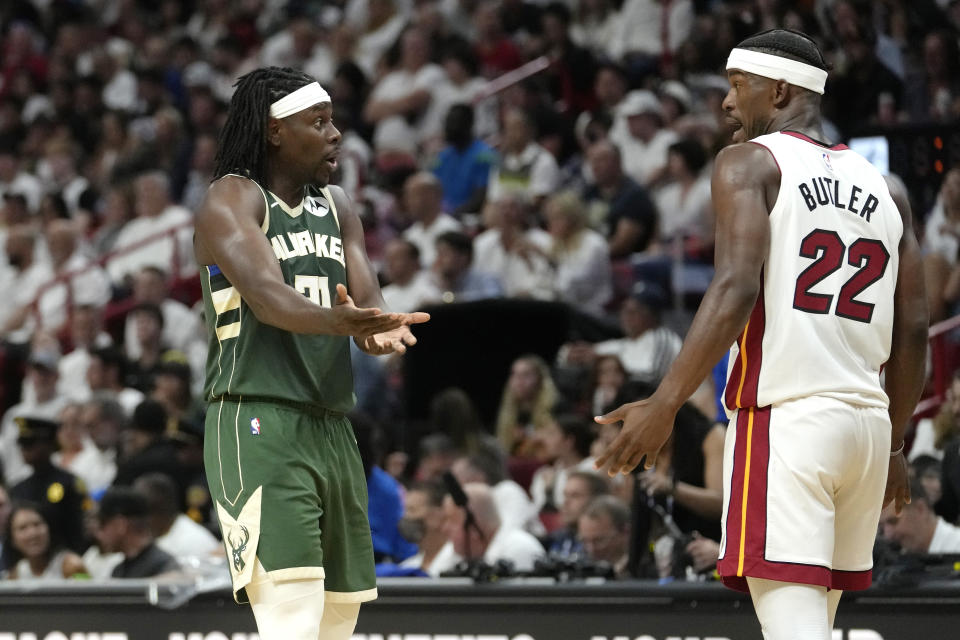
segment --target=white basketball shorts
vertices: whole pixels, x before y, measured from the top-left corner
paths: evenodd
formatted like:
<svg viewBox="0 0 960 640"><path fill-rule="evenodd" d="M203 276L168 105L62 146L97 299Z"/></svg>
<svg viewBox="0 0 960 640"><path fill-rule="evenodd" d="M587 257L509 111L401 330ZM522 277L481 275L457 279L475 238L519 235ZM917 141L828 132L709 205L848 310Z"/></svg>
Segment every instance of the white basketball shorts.
<svg viewBox="0 0 960 640"><path fill-rule="evenodd" d="M718 570L726 586L747 592L746 576L787 582L820 585L830 589L857 590L869 587L872 573L872 549L879 521L889 462L891 428L887 409L859 406L815 395L767 407L738 409L733 415L726 436L724 455L724 492L723 535Z"/></svg>

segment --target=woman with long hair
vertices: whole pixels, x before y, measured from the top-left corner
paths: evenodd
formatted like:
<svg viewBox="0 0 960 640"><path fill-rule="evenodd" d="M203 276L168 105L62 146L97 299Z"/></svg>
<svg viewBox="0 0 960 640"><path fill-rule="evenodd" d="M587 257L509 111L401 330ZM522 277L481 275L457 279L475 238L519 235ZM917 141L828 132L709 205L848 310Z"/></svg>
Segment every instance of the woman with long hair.
<svg viewBox="0 0 960 640"><path fill-rule="evenodd" d="M516 359L511 366L511 372L504 389L497 420L496 435L504 449L512 456L523 457L536 457L537 441L532 437L535 432L545 426L551 419L551 411L556 403L558 394L547 363L539 355L527 354Z"/></svg>
<svg viewBox="0 0 960 640"><path fill-rule="evenodd" d="M4 554L5 566L10 568L6 578L20 580L50 580L71 578L87 572L80 557L74 553L53 545L49 524L39 505L26 502L21 502L13 506L8 519L4 534Z"/></svg>

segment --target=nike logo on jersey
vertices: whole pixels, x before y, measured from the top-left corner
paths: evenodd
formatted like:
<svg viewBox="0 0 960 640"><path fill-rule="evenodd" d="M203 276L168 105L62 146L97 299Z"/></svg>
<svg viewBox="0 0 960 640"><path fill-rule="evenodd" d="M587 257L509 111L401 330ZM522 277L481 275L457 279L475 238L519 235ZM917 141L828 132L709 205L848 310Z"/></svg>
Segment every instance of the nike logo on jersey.
<svg viewBox="0 0 960 640"><path fill-rule="evenodd" d="M313 234L307 230L300 232L289 232L285 234L278 234L269 238L276 257L281 262L293 258L314 255L318 258L329 258L335 260L345 267L345 260L342 242L340 238L317 233Z"/></svg>
<svg viewBox="0 0 960 640"><path fill-rule="evenodd" d="M872 213L876 211L879 201L877 197L868 192L863 199L864 190L860 186L843 184L838 180L827 177L815 177L808 182L799 184L798 188L808 208L812 212L820 206L830 206L856 214L870 223Z"/></svg>

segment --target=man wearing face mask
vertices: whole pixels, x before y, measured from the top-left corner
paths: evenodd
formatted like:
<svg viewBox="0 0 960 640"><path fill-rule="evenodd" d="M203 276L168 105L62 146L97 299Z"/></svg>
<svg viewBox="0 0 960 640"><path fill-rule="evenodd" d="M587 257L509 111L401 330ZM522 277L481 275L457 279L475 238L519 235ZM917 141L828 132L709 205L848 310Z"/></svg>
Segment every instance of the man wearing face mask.
<svg viewBox="0 0 960 640"><path fill-rule="evenodd" d="M410 487L405 496L403 517L398 524L400 534L409 541L417 545L417 553L400 563L400 567L410 569L419 569L431 577L437 577L444 572L454 568L462 558L454 551L452 542L448 538L443 529L444 524L443 501L446 494L445 488L438 482L419 482Z"/></svg>

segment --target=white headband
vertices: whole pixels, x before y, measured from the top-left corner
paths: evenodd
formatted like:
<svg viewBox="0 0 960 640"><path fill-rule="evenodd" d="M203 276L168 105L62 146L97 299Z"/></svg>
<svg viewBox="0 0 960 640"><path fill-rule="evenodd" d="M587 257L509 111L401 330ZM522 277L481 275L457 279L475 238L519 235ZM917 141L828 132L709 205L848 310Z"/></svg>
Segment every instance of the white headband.
<svg viewBox="0 0 960 640"><path fill-rule="evenodd" d="M270 108L270 116L278 119L287 117L319 103L331 102L330 96L316 81L294 91L273 103Z"/></svg>
<svg viewBox="0 0 960 640"><path fill-rule="evenodd" d="M828 75L826 71L805 63L761 52L738 48L734 48L728 58L726 70L736 69L776 80L784 80L790 84L808 89L822 95Z"/></svg>

